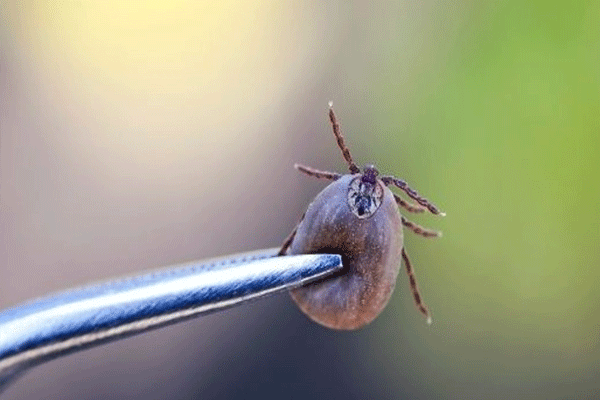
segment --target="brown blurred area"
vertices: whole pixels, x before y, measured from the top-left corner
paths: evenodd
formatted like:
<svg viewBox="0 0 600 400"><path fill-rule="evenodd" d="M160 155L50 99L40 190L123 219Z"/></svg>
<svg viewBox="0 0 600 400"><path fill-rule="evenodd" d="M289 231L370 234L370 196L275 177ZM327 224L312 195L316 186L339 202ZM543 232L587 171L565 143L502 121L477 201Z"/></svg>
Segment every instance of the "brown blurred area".
<svg viewBox="0 0 600 400"><path fill-rule="evenodd" d="M315 148L327 142L326 102L335 95L333 78L323 76L323 65L333 62L337 37L327 37L336 16L326 13L315 19L319 10L273 9L259 5L185 6L122 6L120 17L101 6L67 2L52 10L50 5L11 6L3 17L0 69L1 114L0 193L0 308L6 308L35 297L80 284L180 262L278 245L291 229L316 188L293 171L294 160L314 161L320 158ZM48 363L32 370L5 392L3 398L189 398L191 393L214 395L222 389L220 363L235 362L236 356L249 350L282 309L302 319L285 295L161 330ZM297 36L281 37L287 29L296 29Z"/></svg>

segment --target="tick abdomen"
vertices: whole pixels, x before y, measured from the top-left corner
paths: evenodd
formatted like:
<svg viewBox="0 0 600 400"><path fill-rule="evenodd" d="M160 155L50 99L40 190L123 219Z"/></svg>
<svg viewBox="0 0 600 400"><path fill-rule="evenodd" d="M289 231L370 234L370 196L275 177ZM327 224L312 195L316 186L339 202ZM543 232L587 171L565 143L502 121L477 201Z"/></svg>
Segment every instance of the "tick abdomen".
<svg viewBox="0 0 600 400"><path fill-rule="evenodd" d="M402 222L396 202L390 190L382 184L378 183L383 191L383 198L378 209L369 218L359 218L352 212L348 203L348 192L351 181L359 175L344 175L324 189L309 206L290 247L290 254L325 253L336 253L342 255L344 266L343 270L335 276L292 290L291 295L302 311L315 321L330 328L341 329L355 329L369 323L381 312L388 302L393 291L401 263L403 241Z"/></svg>

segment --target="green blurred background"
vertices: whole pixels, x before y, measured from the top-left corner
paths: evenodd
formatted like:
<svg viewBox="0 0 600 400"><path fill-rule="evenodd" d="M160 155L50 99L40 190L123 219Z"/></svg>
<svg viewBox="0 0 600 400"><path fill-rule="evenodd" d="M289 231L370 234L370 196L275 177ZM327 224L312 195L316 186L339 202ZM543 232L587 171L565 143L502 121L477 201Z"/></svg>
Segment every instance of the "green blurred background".
<svg viewBox="0 0 600 400"><path fill-rule="evenodd" d="M600 397L600 300L596 294L600 281L600 206L600 1L327 2L64 2L2 3L0 33L0 308L5 308L35 296L85 282L189 260L279 245L324 183L299 175L291 166L297 161L323 169L344 171L345 166L331 134L325 112L331 99L357 163L375 162L381 171L401 177L448 213L448 217L416 216L411 219L444 232L444 238L432 242L407 233L404 242L413 260L424 299L433 312L434 324L429 328L413 306L406 277L401 274L391 304L373 324L356 332L333 332L312 323L301 314L285 294L55 361L32 370L4 393L4 398L307 398L590 399Z"/></svg>

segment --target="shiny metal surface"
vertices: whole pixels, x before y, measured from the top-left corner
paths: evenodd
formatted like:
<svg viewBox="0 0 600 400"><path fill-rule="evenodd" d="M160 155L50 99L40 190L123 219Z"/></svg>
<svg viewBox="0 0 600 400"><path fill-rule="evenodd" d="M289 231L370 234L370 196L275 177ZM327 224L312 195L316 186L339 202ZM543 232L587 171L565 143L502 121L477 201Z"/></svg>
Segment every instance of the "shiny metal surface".
<svg viewBox="0 0 600 400"><path fill-rule="evenodd" d="M337 255L308 255L276 257L278 249L268 249L211 260L192 262L149 273L75 289L37 300L0 312L0 390L16 376L31 366L72 352L115 340L148 330L233 306L325 276L341 268L341 257Z"/></svg>

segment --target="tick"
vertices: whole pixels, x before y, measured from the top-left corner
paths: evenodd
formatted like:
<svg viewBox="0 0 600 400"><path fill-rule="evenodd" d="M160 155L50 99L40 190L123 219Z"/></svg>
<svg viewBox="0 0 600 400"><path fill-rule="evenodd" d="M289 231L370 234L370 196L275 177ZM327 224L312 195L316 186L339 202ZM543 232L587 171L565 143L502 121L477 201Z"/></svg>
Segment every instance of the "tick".
<svg viewBox="0 0 600 400"><path fill-rule="evenodd" d="M313 320L329 328L349 330L356 329L373 321L382 311L392 295L402 259L405 265L412 294L417 307L431 324L431 316L420 295L413 268L403 244L403 227L421 236L428 238L441 236L441 233L424 228L408 220L400 214L398 206L411 213L420 213L426 210L433 214L445 216L438 208L407 185L406 181L390 176L381 176L374 165L368 164L361 170L355 163L345 143L331 103L329 103L329 117L335 138L349 169L349 174L322 171L296 163L296 169L310 176L333 181L311 203L300 221L283 243L279 254L336 253L342 256L344 267L337 274L292 290L290 295L303 312ZM391 191L389 187L397 187L417 204L410 203Z"/></svg>

